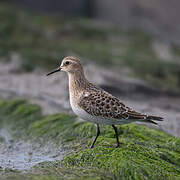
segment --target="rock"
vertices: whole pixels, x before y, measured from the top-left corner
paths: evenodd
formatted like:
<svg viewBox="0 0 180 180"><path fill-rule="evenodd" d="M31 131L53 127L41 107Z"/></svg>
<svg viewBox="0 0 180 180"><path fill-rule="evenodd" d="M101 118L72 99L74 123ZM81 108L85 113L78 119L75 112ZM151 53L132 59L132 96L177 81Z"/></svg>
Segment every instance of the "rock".
<svg viewBox="0 0 180 180"><path fill-rule="evenodd" d="M55 114L47 116L42 116L41 112L38 106L30 104L22 100L6 101L0 100L0 124L5 128L9 127L9 131L16 140L31 139L32 144L39 142L39 145L29 154L29 149L27 152L28 155L32 156L36 150L53 143L52 149L57 149L60 145L61 149L59 151L60 155L63 156L63 160L59 161L55 160L58 155L53 155L50 162L45 161L36 165L21 175L19 171L6 167L6 169L12 169L7 171L2 170L1 172L5 178L10 176L18 179L27 177L34 178L40 177L57 178L62 176L66 179L71 178L76 179L83 178L120 179L136 178L145 179L157 179L161 178L166 179L173 179L180 178L180 161L180 138L175 137L164 132L147 127L143 125L132 124L124 125L118 128L121 144L119 148L115 148L114 145L116 142L115 136L113 130L110 126L101 125L101 135L98 139L94 149L89 148L96 131L94 124L86 122L80 121L73 116L65 114ZM42 150L39 155L40 156L45 152Z"/></svg>

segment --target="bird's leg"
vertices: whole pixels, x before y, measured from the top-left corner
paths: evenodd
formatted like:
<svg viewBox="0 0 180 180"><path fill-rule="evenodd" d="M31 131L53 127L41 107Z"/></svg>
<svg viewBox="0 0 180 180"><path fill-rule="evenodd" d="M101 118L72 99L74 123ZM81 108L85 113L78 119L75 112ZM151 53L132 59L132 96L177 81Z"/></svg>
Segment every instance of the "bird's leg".
<svg viewBox="0 0 180 180"><path fill-rule="evenodd" d="M118 148L120 144L119 142L119 138L117 128L115 125L112 125L113 128L115 132L117 142L117 146L116 147Z"/></svg>
<svg viewBox="0 0 180 180"><path fill-rule="evenodd" d="M98 123L97 125L97 133L95 138L90 148L93 148L95 143L97 139L100 134L100 128Z"/></svg>

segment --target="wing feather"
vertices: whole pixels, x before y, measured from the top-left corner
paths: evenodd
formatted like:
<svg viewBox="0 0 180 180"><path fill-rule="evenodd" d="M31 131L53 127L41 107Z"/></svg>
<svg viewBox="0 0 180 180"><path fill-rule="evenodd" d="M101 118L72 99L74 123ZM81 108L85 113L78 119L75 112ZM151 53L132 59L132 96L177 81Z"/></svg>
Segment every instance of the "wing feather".
<svg viewBox="0 0 180 180"><path fill-rule="evenodd" d="M105 118L109 118L118 119L116 120L124 119L138 121L138 120L141 121L153 123L157 124L152 120L161 121L163 120L163 118L155 116L150 116L137 112L126 106L117 98L113 96L105 91L101 89L94 89L91 91L85 91L79 101L78 105L88 113L94 116L99 116Z"/></svg>

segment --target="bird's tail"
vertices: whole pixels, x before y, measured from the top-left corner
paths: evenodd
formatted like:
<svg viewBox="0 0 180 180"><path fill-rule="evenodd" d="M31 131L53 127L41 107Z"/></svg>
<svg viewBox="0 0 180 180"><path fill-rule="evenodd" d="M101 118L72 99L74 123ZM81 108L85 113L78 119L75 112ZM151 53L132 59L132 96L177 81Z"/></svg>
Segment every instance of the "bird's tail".
<svg viewBox="0 0 180 180"><path fill-rule="evenodd" d="M163 118L162 117L154 116L147 116L146 118L147 122L154 123L152 124L157 124L157 123L153 121L163 121Z"/></svg>

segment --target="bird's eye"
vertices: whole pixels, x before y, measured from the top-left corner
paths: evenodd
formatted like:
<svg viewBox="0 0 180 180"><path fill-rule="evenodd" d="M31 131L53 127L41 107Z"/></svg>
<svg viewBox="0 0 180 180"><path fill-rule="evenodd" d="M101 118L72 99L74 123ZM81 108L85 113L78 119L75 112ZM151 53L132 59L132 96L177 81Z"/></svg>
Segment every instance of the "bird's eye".
<svg viewBox="0 0 180 180"><path fill-rule="evenodd" d="M68 65L71 63L68 61L66 61L65 64Z"/></svg>

